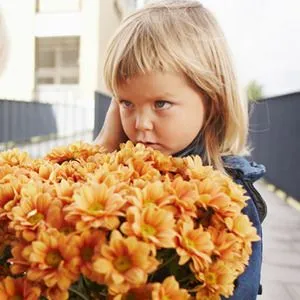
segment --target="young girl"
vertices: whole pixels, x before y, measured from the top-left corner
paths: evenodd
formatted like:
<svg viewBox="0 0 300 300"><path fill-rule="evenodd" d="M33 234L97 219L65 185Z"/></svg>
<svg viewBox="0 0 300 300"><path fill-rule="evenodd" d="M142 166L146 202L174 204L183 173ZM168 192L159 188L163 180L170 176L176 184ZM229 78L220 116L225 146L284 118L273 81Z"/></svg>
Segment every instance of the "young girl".
<svg viewBox="0 0 300 300"><path fill-rule="evenodd" d="M248 120L247 103L239 93L232 63L223 33L212 14L196 0L165 0L156 1L133 13L124 20L110 42L107 53L104 72L106 83L113 97L104 125L96 141L111 151L116 150L120 143L129 139L134 142L141 142L166 154L176 156L182 156L197 154L201 156L205 164L210 164L232 176L236 182L243 184L250 197L248 204L244 211L257 229L258 234L262 236L261 223L266 214L266 205L252 183L265 173L265 167L246 160L243 156L249 154L247 147ZM229 299L248 300L255 299L261 292L260 279L262 256L262 240L253 244L253 252L245 272L236 280L234 295Z"/></svg>

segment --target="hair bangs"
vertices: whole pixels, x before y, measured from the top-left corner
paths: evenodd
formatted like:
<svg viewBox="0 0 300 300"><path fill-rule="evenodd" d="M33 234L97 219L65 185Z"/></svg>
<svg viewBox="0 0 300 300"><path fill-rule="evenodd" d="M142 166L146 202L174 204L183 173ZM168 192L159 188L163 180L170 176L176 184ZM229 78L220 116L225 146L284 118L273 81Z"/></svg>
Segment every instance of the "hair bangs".
<svg viewBox="0 0 300 300"><path fill-rule="evenodd" d="M123 27L122 36L124 38L120 39L117 34L113 39L108 50L106 61L104 68L104 74L107 87L116 96L118 87L123 84L129 79L140 74L145 74L151 72L157 72L179 71L179 66L175 63L176 61L163 42L161 37L154 27L148 27L146 21L137 25L135 24L129 24L126 31ZM128 42L123 42L125 38Z"/></svg>

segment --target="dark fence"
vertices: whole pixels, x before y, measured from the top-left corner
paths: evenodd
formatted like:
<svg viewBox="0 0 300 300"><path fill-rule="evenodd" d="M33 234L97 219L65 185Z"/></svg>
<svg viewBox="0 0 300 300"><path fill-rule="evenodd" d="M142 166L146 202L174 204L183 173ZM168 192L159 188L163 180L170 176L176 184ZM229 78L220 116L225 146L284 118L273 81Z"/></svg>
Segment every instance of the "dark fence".
<svg viewBox="0 0 300 300"><path fill-rule="evenodd" d="M6 143L11 141L18 142L25 142L35 136L45 136L57 133L57 127L52 105L45 103L30 102L16 101L0 100L0 143Z"/></svg>
<svg viewBox="0 0 300 300"><path fill-rule="evenodd" d="M109 107L111 99L111 97L99 92L95 92L95 109L94 118L95 122L94 125L93 138L95 139L100 131L103 125L105 118L106 113Z"/></svg>
<svg viewBox="0 0 300 300"><path fill-rule="evenodd" d="M265 177L268 181L284 191L291 196L299 201L300 199L300 119L299 115L300 109L300 92L266 99L251 105L252 112L250 122L250 140L254 149L251 156L258 162L263 163L267 169L267 173Z"/></svg>
<svg viewBox="0 0 300 300"><path fill-rule="evenodd" d="M79 140L83 140L89 142L92 140L94 106L94 102L90 101L82 101L69 99L51 103L0 100L0 151L7 150L16 147L28 152L31 156L36 157L42 156L54 147L60 145L64 145Z"/></svg>

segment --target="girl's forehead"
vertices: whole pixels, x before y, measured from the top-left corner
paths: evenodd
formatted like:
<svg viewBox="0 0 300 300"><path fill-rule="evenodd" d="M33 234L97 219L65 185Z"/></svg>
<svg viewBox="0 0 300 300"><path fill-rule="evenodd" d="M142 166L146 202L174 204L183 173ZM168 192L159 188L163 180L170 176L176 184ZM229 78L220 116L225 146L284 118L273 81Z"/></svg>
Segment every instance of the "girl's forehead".
<svg viewBox="0 0 300 300"><path fill-rule="evenodd" d="M140 99L144 101L150 101L154 99L165 99L171 100L184 99L189 96L191 92L199 92L199 89L191 84L188 79L184 75L177 72L169 72L165 73L159 72L150 72L152 73L138 75L126 80L120 84L117 88L115 96L120 99L129 100Z"/></svg>
<svg viewBox="0 0 300 300"><path fill-rule="evenodd" d="M168 72L150 72L146 74L139 74L126 79L119 84L117 89L118 91L139 90L146 89L150 89L154 91L163 91L167 93L171 93L172 89L174 88L174 84L181 85L185 84L184 79L182 75L178 73Z"/></svg>

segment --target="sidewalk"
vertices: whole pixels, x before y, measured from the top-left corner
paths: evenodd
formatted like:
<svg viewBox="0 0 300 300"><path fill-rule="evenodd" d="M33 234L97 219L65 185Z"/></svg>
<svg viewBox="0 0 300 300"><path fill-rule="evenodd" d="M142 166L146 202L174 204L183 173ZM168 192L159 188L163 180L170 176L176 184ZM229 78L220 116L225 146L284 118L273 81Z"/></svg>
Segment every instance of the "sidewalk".
<svg viewBox="0 0 300 300"><path fill-rule="evenodd" d="M255 185L267 203L268 207L268 214L263 224L263 235L264 249L263 260L262 277L263 295L257 298L260 300L300 300L300 212L290 206L272 192L270 192L265 184L260 182Z"/></svg>

